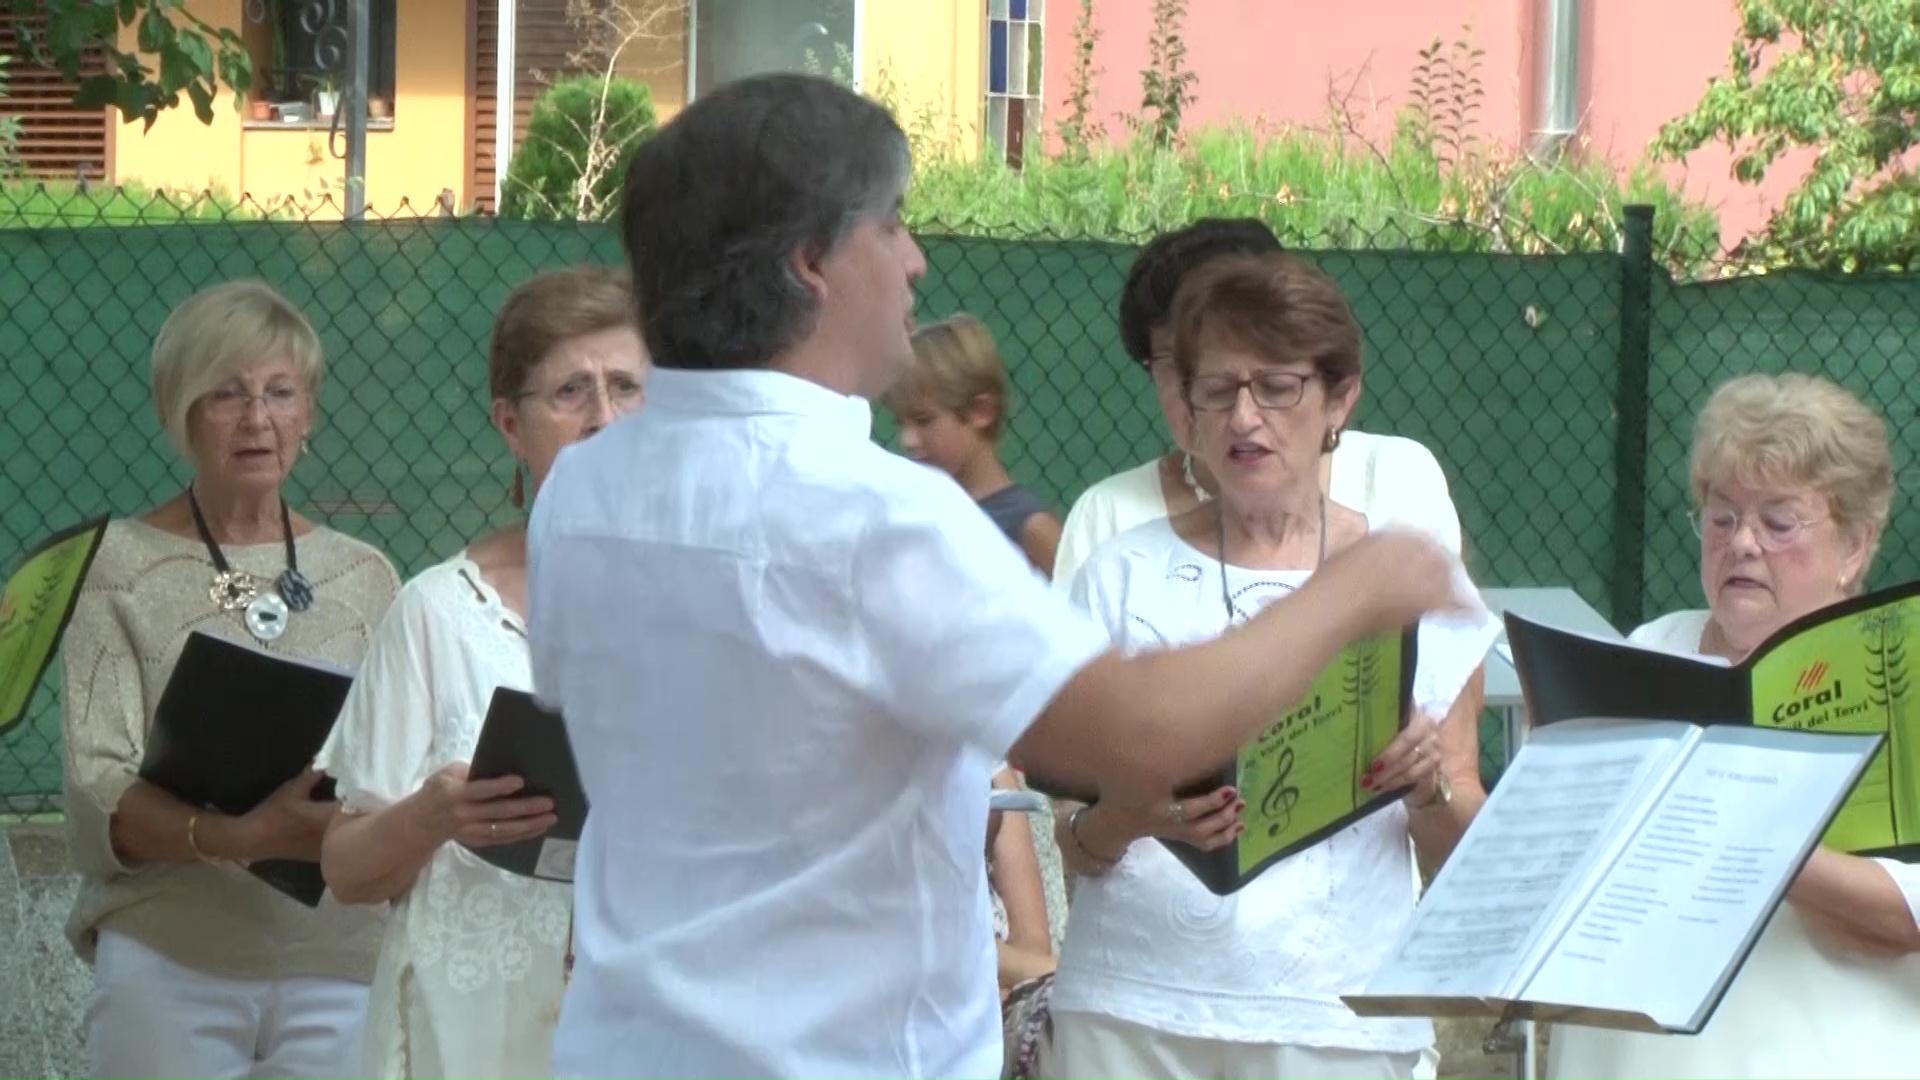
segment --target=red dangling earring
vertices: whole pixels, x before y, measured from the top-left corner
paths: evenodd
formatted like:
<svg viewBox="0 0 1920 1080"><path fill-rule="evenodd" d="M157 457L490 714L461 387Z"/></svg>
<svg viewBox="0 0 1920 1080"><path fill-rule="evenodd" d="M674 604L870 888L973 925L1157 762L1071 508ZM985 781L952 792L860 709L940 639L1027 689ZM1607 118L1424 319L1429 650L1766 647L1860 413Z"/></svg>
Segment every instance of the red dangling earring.
<svg viewBox="0 0 1920 1080"><path fill-rule="evenodd" d="M520 462L516 460L513 484L510 493L510 500L515 508L525 508L525 494L523 472Z"/></svg>

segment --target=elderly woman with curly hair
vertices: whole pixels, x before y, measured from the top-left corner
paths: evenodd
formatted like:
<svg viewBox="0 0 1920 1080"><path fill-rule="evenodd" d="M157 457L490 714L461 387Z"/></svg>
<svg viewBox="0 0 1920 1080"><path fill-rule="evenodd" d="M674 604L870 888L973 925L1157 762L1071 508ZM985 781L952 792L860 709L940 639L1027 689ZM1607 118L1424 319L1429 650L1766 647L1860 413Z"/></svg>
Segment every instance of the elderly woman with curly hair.
<svg viewBox="0 0 1920 1080"><path fill-rule="evenodd" d="M1883 419L1845 390L1821 378L1791 374L1740 376L1717 389L1698 418L1689 474L1706 609L1670 613L1633 631L1632 641L1673 653L1710 655L1737 663L1789 622L1860 593L1888 520L1896 483ZM1706 1028L1696 1037L1659 1036L1575 1027L1556 1029L1550 1038L1550 1074L1557 1077L1911 1077L1920 1054L1920 868L1891 860L1856 857L1821 848L1803 870Z"/></svg>

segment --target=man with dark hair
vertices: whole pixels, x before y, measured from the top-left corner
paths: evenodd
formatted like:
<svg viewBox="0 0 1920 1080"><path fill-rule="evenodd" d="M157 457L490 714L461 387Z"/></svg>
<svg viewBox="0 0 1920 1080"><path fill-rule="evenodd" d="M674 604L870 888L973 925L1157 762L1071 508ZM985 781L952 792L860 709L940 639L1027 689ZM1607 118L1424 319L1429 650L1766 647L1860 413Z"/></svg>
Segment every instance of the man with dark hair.
<svg viewBox="0 0 1920 1080"><path fill-rule="evenodd" d="M1300 591L1213 643L1128 660L1111 650L1106 633L1047 587L954 482L872 443L870 397L884 391L910 360L912 287L926 263L899 216L910 168L905 137L884 109L824 79L780 74L736 81L696 101L638 150L627 179L622 228L654 363L645 423L621 423L561 453L531 515L529 594L533 681L542 700L562 713L592 810L575 859L575 965L556 1039L555 1076L990 1077L1000 1074L1002 1042L984 851L990 765L1006 757L1071 789L1165 800L1170 814L1184 813L1172 791L1220 764L1266 726L1348 642L1463 603L1440 546L1408 533L1375 536L1331 561Z"/></svg>
<svg viewBox="0 0 1920 1080"><path fill-rule="evenodd" d="M1137 525L1181 513L1211 497L1212 479L1186 452L1190 416L1171 357L1172 313L1180 285L1198 268L1218 258L1281 251L1282 244L1265 223L1253 218L1208 218L1157 236L1140 251L1123 286L1119 314L1122 347L1152 380L1174 445L1170 453L1095 483L1074 502L1065 521L1053 571L1054 585L1067 591L1078 569L1102 541ZM1461 547L1460 527L1443 472L1433 454L1413 439L1346 430L1323 462L1322 486L1332 501L1430 534L1457 555Z"/></svg>

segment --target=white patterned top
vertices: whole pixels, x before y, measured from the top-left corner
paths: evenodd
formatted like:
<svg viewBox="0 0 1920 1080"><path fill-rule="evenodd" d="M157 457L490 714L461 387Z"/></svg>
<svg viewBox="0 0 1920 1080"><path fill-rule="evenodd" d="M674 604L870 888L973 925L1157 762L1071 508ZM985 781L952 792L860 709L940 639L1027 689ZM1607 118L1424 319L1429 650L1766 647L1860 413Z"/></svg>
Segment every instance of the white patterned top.
<svg viewBox="0 0 1920 1080"><path fill-rule="evenodd" d="M571 914L570 890L565 884L518 877L495 868L455 842L437 851L410 892L394 901L373 984L366 1037L366 1073L368 1077L551 1076L551 1047L560 1007ZM428 776L450 764L470 759L495 687L532 688L526 629L463 553L409 581L376 632L319 766L337 779L340 800L351 810L373 812L417 791Z"/></svg>
<svg viewBox="0 0 1920 1080"><path fill-rule="evenodd" d="M1419 1053L1433 1042L1432 1024L1420 1019L1361 1019L1338 996L1359 991L1395 941L1417 900L1405 808L1396 804L1271 867L1233 896L1215 896L1158 841L1137 841L1107 875L1079 879L1052 994L1053 1011L1096 1013L1188 1038L1390 1053ZM1103 544L1082 569L1073 594L1107 624L1116 643L1129 653L1216 638L1227 627L1220 563L1187 544L1164 518L1125 532ZM1499 623L1485 611L1465 620L1425 620L1418 631L1414 708L1434 718L1444 716L1498 635ZM1237 623L1301 585L1308 573L1226 568Z"/></svg>

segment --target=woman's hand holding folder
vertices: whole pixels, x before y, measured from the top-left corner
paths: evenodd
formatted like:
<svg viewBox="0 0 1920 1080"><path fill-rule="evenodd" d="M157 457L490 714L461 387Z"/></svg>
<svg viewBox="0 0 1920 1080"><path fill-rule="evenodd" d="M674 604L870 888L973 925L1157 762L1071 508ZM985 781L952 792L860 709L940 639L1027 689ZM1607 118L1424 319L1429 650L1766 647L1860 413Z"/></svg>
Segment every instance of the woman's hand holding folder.
<svg viewBox="0 0 1920 1080"><path fill-rule="evenodd" d="M386 903L410 889L420 873L440 848L451 840L473 848L509 844L541 836L557 822L551 798L513 796L525 786L518 775L470 781L468 762L455 762L430 775L416 792L381 810L365 814L342 814L331 830L322 863L328 886L344 904Z"/></svg>
<svg viewBox="0 0 1920 1080"><path fill-rule="evenodd" d="M326 777L317 770L309 768L277 788L269 797L235 822L242 835L243 862L278 859L318 862L326 830L339 804L332 799L314 799L315 790Z"/></svg>
<svg viewBox="0 0 1920 1080"><path fill-rule="evenodd" d="M473 847L515 843L538 837L557 823L552 799L545 797L512 798L525 784L518 775L479 780L468 780L468 764L460 761L442 768L427 779L420 794L423 809L437 836Z"/></svg>

